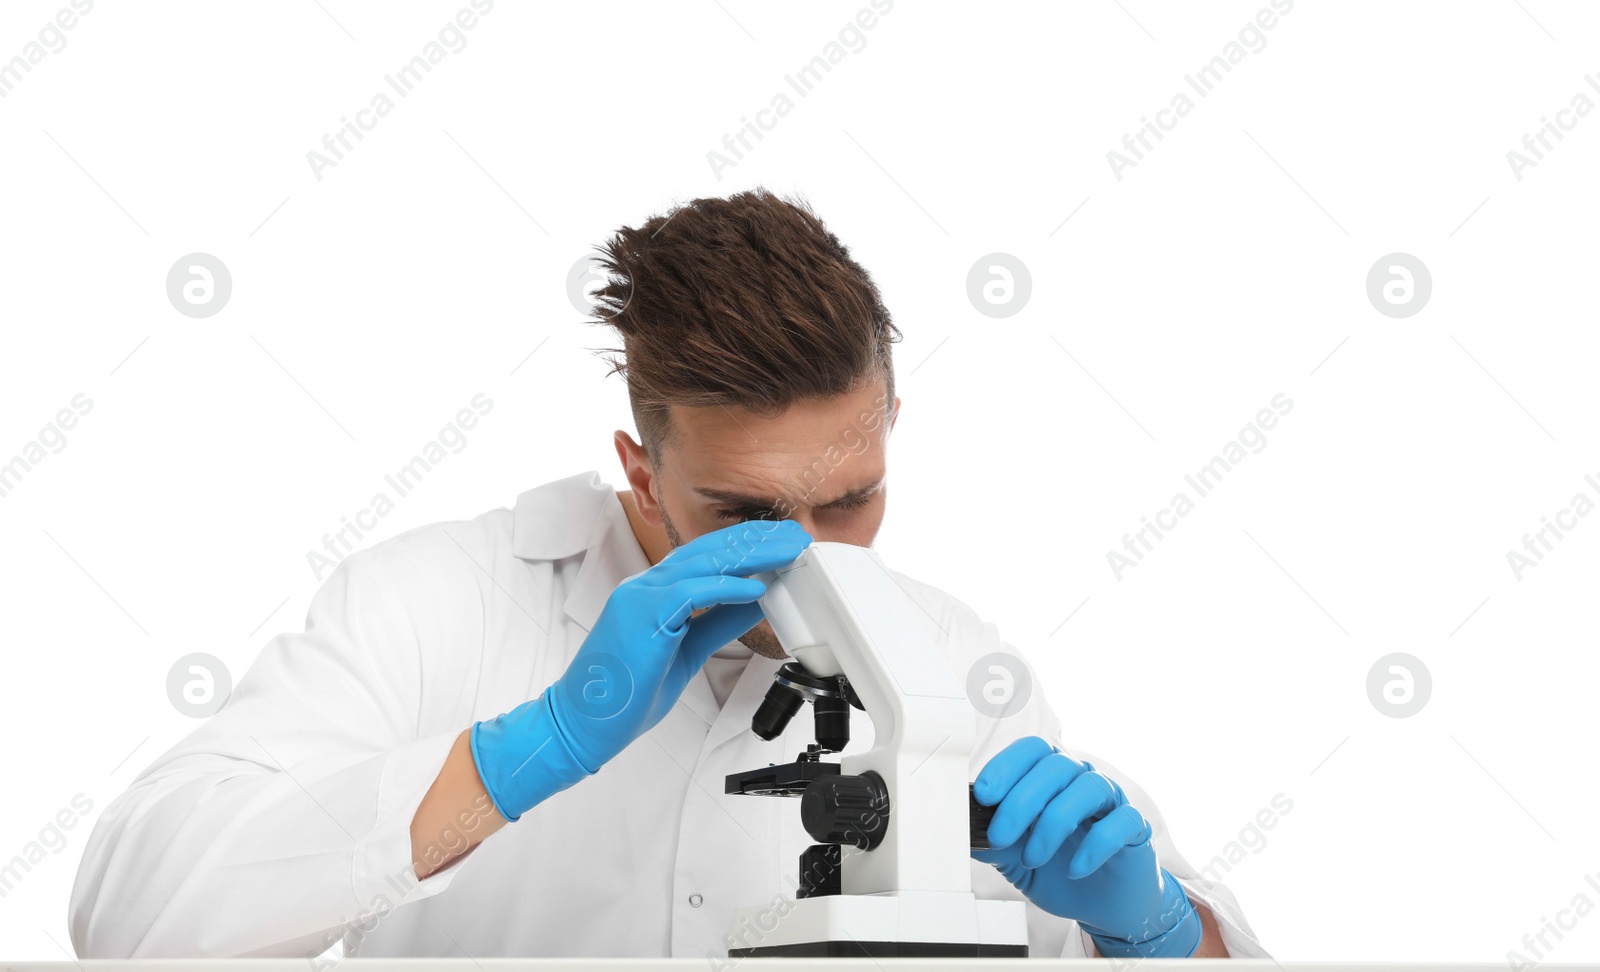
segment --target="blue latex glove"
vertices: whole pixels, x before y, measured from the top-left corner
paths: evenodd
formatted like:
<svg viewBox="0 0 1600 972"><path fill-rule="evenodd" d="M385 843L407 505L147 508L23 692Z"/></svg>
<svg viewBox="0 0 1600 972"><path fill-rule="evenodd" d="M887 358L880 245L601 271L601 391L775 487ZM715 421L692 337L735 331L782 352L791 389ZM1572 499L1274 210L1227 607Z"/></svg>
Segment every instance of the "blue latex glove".
<svg viewBox="0 0 1600 972"><path fill-rule="evenodd" d="M1121 787L1088 764L1066 756L1042 738L1031 736L1013 742L987 762L974 784L976 801L985 806L998 806L987 832L991 848L971 851L974 858L991 864L1043 911L1079 922L1104 956L1190 957L1198 947L1203 931L1198 913L1175 878L1157 863L1150 823L1127 801Z"/></svg>
<svg viewBox="0 0 1600 972"><path fill-rule="evenodd" d="M758 624L764 617L758 602L767 585L746 575L787 566L812 540L796 521L749 520L700 536L672 550L657 564L626 579L612 591L594 626L563 675L537 698L495 719L475 723L471 733L471 751L480 776L497 810L511 822L545 799L591 775L664 717L711 653Z"/></svg>

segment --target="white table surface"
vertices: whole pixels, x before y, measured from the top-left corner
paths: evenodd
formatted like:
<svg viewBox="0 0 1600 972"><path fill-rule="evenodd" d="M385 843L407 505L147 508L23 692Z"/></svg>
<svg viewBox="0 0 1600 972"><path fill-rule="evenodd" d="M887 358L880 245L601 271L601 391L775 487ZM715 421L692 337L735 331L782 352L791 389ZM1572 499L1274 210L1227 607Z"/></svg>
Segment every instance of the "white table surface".
<svg viewBox="0 0 1600 972"><path fill-rule="evenodd" d="M1045 960L998 959L981 961L962 959L747 959L716 965L703 958L665 959L418 958L414 959L349 959L327 967L328 972L512 972L517 969L544 972L596 972L601 969L634 972L789 972L824 968L832 972L946 972L974 968L1046 970L1107 970L1149 972L1223 972L1228 969L1237 972L1365 972L1394 969L1410 972L1504 972L1507 963L1313 962L1235 959L1118 961L1109 959ZM155 959L147 960L93 960L49 962L0 962L0 972L294 972L307 972L313 967L307 959L203 959L185 960ZM1567 969L1600 970L1600 965L1540 963L1539 972Z"/></svg>

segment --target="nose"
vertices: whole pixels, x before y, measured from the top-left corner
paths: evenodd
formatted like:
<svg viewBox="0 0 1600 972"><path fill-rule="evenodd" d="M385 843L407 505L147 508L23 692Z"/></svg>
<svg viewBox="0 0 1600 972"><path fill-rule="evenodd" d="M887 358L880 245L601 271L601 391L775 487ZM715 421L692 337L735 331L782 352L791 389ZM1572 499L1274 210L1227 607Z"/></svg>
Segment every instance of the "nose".
<svg viewBox="0 0 1600 972"><path fill-rule="evenodd" d="M814 539L817 539L815 521L810 513L792 515L786 518L793 520L798 523L805 532Z"/></svg>

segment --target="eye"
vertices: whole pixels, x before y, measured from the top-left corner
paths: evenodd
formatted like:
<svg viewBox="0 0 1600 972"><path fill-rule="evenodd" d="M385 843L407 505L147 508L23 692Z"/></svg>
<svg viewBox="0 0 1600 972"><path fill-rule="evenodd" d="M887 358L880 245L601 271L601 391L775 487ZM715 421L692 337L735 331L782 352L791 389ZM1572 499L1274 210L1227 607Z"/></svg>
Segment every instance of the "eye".
<svg viewBox="0 0 1600 972"><path fill-rule="evenodd" d="M776 518L776 514L770 509L720 509L714 512L719 519L731 521L741 521L754 519L759 520L764 520Z"/></svg>
<svg viewBox="0 0 1600 972"><path fill-rule="evenodd" d="M719 509L714 512L718 519L731 522L735 521L780 519L781 517L771 508L745 508L743 509ZM853 511L867 506L877 492L873 492L845 501L818 508L829 511Z"/></svg>

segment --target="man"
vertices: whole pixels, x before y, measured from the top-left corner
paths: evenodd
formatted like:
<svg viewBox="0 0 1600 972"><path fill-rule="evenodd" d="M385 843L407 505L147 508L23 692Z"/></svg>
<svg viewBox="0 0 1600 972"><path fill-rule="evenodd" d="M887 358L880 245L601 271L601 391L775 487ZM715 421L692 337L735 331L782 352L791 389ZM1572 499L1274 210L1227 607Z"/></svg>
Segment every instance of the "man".
<svg viewBox="0 0 1600 972"><path fill-rule="evenodd" d="M639 438L614 433L627 489L618 493L594 471L549 483L473 520L421 527L345 559L311 602L305 632L275 637L218 714L146 769L100 818L83 858L71 905L72 940L83 957L319 956L332 945L362 956L705 956L725 964L728 947L760 945L760 928L734 928L733 910L792 897L805 838L794 801L724 795L725 774L791 760L811 738L808 718L769 743L751 734L749 719L786 655L756 603L765 587L750 575L789 563L813 539L872 545L886 509L886 440L899 415L890 349L900 336L868 275L807 207L759 191L696 201L616 234L604 249L608 283L594 298L624 342L611 366L626 379ZM1201 878L1177 852L1150 797L1106 762L1067 749L1042 690L1012 712L980 714L971 771L979 801L996 806L988 850L973 851L973 887L980 896L1027 900L1031 955L1263 955L1227 888ZM1016 653L962 602L895 571L959 681L984 656ZM870 724L858 718L848 753L870 746Z"/></svg>

